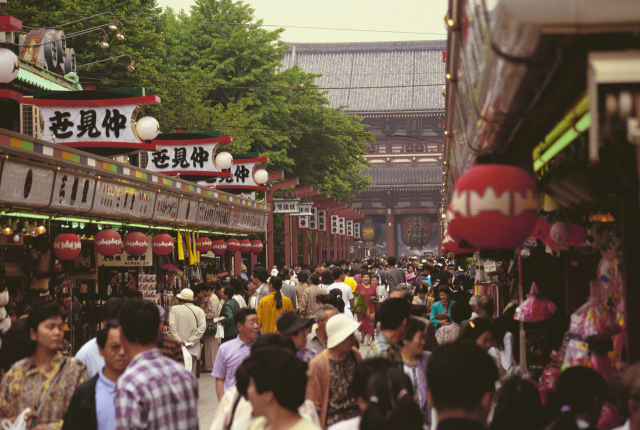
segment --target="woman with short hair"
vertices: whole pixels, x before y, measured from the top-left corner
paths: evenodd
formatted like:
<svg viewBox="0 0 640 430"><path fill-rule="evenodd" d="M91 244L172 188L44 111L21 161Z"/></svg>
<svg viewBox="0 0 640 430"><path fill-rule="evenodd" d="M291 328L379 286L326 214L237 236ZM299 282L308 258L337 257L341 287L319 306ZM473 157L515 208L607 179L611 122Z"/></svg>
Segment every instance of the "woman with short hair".
<svg viewBox="0 0 640 430"><path fill-rule="evenodd" d="M438 293L440 300L432 305L430 319L433 324L436 331L441 327L451 325L451 306L455 303L451 298L451 291L447 285L442 285L438 287Z"/></svg>

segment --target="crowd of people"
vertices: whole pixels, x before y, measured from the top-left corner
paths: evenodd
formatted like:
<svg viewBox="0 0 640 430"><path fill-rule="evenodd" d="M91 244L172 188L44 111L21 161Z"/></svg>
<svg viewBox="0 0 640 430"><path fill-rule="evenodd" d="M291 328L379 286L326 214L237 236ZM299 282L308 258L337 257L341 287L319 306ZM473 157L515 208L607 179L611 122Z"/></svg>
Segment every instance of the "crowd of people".
<svg viewBox="0 0 640 430"><path fill-rule="evenodd" d="M201 372L212 372L219 404L211 430L313 430L376 430L380 429L497 430L594 430L605 401L612 396L603 378L592 369L581 367L566 369L559 377L555 392L542 397L535 383L519 377L515 343L518 337L513 322L514 305L496 319L491 296L471 296L469 281L462 270L444 260L426 259L420 262L389 257L385 260L339 261L270 270L258 265L244 277L222 277L219 282L202 284L181 290L165 319L164 309L131 293L126 299L111 298L102 306L102 327L96 338L86 343L73 358L60 353L64 320L59 306L54 301L34 306L25 318L15 321L3 339L0 354L3 375L0 398L0 418L6 419L5 429L198 429L198 380ZM620 383L618 404L629 418L625 430L640 429L640 363L630 367ZM172 335L162 333L166 320Z"/></svg>

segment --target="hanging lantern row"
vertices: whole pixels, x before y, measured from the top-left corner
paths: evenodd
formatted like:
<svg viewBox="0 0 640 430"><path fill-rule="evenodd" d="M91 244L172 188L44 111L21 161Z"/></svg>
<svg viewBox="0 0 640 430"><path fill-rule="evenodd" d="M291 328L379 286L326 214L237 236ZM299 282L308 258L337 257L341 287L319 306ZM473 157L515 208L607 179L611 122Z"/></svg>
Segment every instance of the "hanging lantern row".
<svg viewBox="0 0 640 430"><path fill-rule="evenodd" d="M538 217L539 200L535 183L526 171L515 166L492 164L482 164L471 168L459 178L454 187L451 202L447 210L448 233L454 242L459 243L463 240L478 249L493 249L514 248L520 245L529 235Z"/></svg>

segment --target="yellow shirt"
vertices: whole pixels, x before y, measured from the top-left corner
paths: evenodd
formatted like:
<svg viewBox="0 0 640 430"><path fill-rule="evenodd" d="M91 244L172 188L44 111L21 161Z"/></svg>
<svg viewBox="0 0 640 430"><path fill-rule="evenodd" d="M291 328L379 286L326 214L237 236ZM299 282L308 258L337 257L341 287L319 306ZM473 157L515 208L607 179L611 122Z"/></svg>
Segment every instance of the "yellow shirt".
<svg viewBox="0 0 640 430"><path fill-rule="evenodd" d="M262 298L259 303L257 310L258 320L262 329L262 333L266 334L278 331L276 325L277 317L282 313L286 311L292 311L294 310L291 302L289 298L283 295L282 296L282 306L280 309L276 309L275 292L271 292L268 296Z"/></svg>
<svg viewBox="0 0 640 430"><path fill-rule="evenodd" d="M345 277L344 283L348 285L352 290L354 292L358 284L357 283L354 278L349 277Z"/></svg>

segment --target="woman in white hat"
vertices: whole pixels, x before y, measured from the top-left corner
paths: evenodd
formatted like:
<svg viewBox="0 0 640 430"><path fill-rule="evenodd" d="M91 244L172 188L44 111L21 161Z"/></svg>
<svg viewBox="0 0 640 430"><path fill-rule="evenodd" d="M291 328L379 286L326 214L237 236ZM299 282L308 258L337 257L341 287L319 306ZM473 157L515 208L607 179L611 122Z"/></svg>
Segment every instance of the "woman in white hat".
<svg viewBox="0 0 640 430"><path fill-rule="evenodd" d="M355 334L360 324L343 314L334 315L326 324L327 339L327 349L311 360L309 366L309 376L306 393L306 399L314 401L321 423L321 427L325 428L332 424L358 416L360 412L352 387L355 368L362 358L355 346Z"/></svg>

